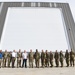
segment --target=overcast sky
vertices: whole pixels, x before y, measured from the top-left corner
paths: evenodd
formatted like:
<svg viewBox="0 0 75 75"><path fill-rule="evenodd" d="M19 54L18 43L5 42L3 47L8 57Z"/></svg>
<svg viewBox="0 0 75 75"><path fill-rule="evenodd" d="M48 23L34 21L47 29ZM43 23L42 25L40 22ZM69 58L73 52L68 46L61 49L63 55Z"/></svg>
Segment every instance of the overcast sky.
<svg viewBox="0 0 75 75"><path fill-rule="evenodd" d="M18 50L19 48L23 50L26 49L28 51L30 50L28 49L33 49L35 51L36 48L39 49L40 52L42 48L43 49L45 50L48 49L50 52L50 50L55 51L56 49L60 51L61 50L65 51L68 47L67 38L66 40L64 28L62 20L63 19L61 11L58 9L50 9L34 8L30 9L32 8L10 8L9 7L7 16L6 18L5 25L2 38L1 48L4 50L6 49L11 50L15 49ZM53 1L53 2L67 2L70 4L71 12L72 10L73 17L75 16L74 5L74 0L72 3L72 0L71 1L70 3L70 0L60 0L62 1L56 0L54 1L54 0L50 1L52 0L46 0L46 1L51 2ZM17 0L15 1L19 1L21 0ZM37 1L41 1L41 0L39 0ZM42 1L45 1L45 0L43 0ZM5 1L7 0L3 0ZM25 0L27 1L29 0L27 0ZM31 1L33 0L30 0Z"/></svg>

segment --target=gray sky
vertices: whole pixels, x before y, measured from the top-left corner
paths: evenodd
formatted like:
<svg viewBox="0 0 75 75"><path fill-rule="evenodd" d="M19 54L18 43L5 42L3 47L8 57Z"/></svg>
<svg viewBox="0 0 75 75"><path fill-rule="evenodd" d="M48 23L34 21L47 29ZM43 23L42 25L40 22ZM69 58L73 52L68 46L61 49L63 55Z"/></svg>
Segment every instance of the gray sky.
<svg viewBox="0 0 75 75"><path fill-rule="evenodd" d="M64 29L62 19L62 15L60 10L58 9L50 9L34 8L30 9L32 8L10 8L8 9L8 13L7 15L4 29L2 39L1 47L4 51L6 49L11 50L15 49L18 50L19 48L23 50L26 49L28 51L30 50L28 49L33 49L35 51L36 48L39 49L40 52L42 48L43 49L45 50L48 49L50 52L50 50L55 51L56 49L60 51L61 50L66 51L64 50L68 48L68 47L66 38L64 33ZM69 0L65 1L66 0L61 0L61 2L66 2L68 1L68 2L70 5L72 11L73 17L75 16L74 13L75 12L74 9L72 2L69 1ZM58 0L55 0L55 2L58 2ZM52 1L50 0L45 0L48 1ZM41 0L37 0L39 1Z"/></svg>

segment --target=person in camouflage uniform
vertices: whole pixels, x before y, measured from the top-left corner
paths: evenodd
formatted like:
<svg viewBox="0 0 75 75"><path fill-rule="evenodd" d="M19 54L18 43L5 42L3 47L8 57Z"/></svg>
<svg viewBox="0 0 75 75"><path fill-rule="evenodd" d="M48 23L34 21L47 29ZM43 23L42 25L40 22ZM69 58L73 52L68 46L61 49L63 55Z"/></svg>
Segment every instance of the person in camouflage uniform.
<svg viewBox="0 0 75 75"><path fill-rule="evenodd" d="M36 51L34 55L35 60L36 68L39 68L39 66L40 54L38 51L38 49L36 49Z"/></svg>
<svg viewBox="0 0 75 75"><path fill-rule="evenodd" d="M33 65L34 55L32 51L32 49L31 49L28 56L29 58L29 68L33 68Z"/></svg>
<svg viewBox="0 0 75 75"><path fill-rule="evenodd" d="M62 50L60 52L60 59L61 67L63 67L63 60L64 56Z"/></svg>
<svg viewBox="0 0 75 75"><path fill-rule="evenodd" d="M53 54L51 50L50 53L50 57L49 55L50 60L50 64L52 68L53 66Z"/></svg>
<svg viewBox="0 0 75 75"><path fill-rule="evenodd" d="M57 49L54 56L55 59L56 67L60 66L59 65L59 52L58 54Z"/></svg>
<svg viewBox="0 0 75 75"><path fill-rule="evenodd" d="M15 66L14 66L17 55L16 51L14 49L12 53L11 52L12 56L12 68L15 68Z"/></svg>
<svg viewBox="0 0 75 75"><path fill-rule="evenodd" d="M5 52L3 54L3 67L6 67L7 59L7 57L8 53L6 49Z"/></svg>
<svg viewBox="0 0 75 75"><path fill-rule="evenodd" d="M7 56L8 62L8 67L10 67L10 65L12 58L12 54L11 53L13 52L10 51Z"/></svg>
<svg viewBox="0 0 75 75"><path fill-rule="evenodd" d="M66 62L67 66L65 67L69 67L69 53L67 49L65 54Z"/></svg>
<svg viewBox="0 0 75 75"><path fill-rule="evenodd" d="M74 58L75 54L71 48L70 55L70 65L72 66L73 65L74 67Z"/></svg>
<svg viewBox="0 0 75 75"><path fill-rule="evenodd" d="M45 55L45 67L49 67L49 57L48 50L46 50Z"/></svg>
<svg viewBox="0 0 75 75"><path fill-rule="evenodd" d="M43 50L42 49L41 56L41 65L44 69L45 65L45 54Z"/></svg>
<svg viewBox="0 0 75 75"><path fill-rule="evenodd" d="M21 67L21 61L22 55L21 50L20 48L18 53L17 51L17 68L20 67Z"/></svg>

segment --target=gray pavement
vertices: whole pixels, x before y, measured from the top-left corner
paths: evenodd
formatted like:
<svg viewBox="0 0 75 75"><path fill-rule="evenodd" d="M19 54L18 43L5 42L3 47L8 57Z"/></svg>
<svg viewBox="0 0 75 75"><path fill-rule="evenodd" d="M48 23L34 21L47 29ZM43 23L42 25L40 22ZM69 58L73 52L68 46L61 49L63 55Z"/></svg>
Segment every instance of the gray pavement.
<svg viewBox="0 0 75 75"><path fill-rule="evenodd" d="M55 67L56 66L54 61L54 67L52 68L51 67L48 67L48 68L35 68L35 61L34 61L34 68L29 68L29 63L28 63L29 61L27 61L27 65L28 67L27 68L0 68L0 75L75 75L75 66L74 67L70 67L70 66L69 67L66 67L66 63L64 58L64 67L61 68L61 67L58 67L59 68ZM16 65L17 65L17 62L15 62L15 67L17 67ZM59 65L60 65L60 62L59 62ZM41 66L41 63L40 63L40 66ZM54 60L55 61L55 60Z"/></svg>
<svg viewBox="0 0 75 75"><path fill-rule="evenodd" d="M0 68L0 75L75 75L75 67L62 67L64 68L58 67L59 68L54 67L52 68Z"/></svg>

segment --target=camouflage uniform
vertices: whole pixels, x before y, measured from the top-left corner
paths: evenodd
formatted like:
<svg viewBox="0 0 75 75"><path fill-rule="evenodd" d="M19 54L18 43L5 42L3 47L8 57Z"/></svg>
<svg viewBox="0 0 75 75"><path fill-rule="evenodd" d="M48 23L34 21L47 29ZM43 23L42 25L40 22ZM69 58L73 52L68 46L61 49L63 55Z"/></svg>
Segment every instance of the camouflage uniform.
<svg viewBox="0 0 75 75"><path fill-rule="evenodd" d="M7 57L8 54L6 50L3 55L3 67L6 67Z"/></svg>
<svg viewBox="0 0 75 75"><path fill-rule="evenodd" d="M42 50L41 55L41 63L42 67L45 67L45 54Z"/></svg>
<svg viewBox="0 0 75 75"><path fill-rule="evenodd" d="M45 66L48 67L49 65L49 55L46 49L45 56Z"/></svg>
<svg viewBox="0 0 75 75"><path fill-rule="evenodd" d="M8 67L10 67L10 65L12 58L11 52L9 52L7 56L8 60Z"/></svg>
<svg viewBox="0 0 75 75"><path fill-rule="evenodd" d="M16 67L14 66L16 58L16 54L17 55L15 50L13 50L12 54L11 52L12 56L12 68Z"/></svg>
<svg viewBox="0 0 75 75"><path fill-rule="evenodd" d="M21 67L21 60L22 54L23 53L19 52L17 54L17 68L20 67Z"/></svg>
<svg viewBox="0 0 75 75"><path fill-rule="evenodd" d="M60 59L61 67L63 67L63 60L64 56L61 50L60 52Z"/></svg>
<svg viewBox="0 0 75 75"><path fill-rule="evenodd" d="M74 58L75 54L71 49L70 56L70 65L72 66L73 65L74 67Z"/></svg>
<svg viewBox="0 0 75 75"><path fill-rule="evenodd" d="M36 48L36 51L34 55L36 67L39 68L39 64L40 54Z"/></svg>
<svg viewBox="0 0 75 75"><path fill-rule="evenodd" d="M60 66L59 65L59 55L57 51L57 49L54 56L55 59L56 67Z"/></svg>
<svg viewBox="0 0 75 75"><path fill-rule="evenodd" d="M50 60L50 64L52 68L53 66L53 54L50 50L50 57L49 55Z"/></svg>
<svg viewBox="0 0 75 75"><path fill-rule="evenodd" d="M29 55L29 67L32 68L33 68L33 63L34 57L33 52L30 52Z"/></svg>
<svg viewBox="0 0 75 75"><path fill-rule="evenodd" d="M67 49L65 55L67 67L69 66L69 53Z"/></svg>

